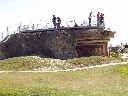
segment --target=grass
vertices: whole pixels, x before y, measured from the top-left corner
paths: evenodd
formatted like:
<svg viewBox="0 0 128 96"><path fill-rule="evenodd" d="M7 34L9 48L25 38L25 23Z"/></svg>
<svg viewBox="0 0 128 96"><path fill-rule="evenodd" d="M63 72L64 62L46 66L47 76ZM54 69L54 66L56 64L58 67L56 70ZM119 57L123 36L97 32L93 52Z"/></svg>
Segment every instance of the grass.
<svg viewBox="0 0 128 96"><path fill-rule="evenodd" d="M121 60L117 58L113 58L97 56L85 57L77 58L66 60L55 59L49 58L41 58L37 56L25 56L23 57L19 57L9 58L4 60L0 60L0 68L1 72L3 70L11 71L14 70L18 71L25 70L25 71L30 70L62 70L74 68L79 67L92 66L99 65L105 63L116 62L120 62Z"/></svg>
<svg viewBox="0 0 128 96"><path fill-rule="evenodd" d="M128 75L128 65L122 65L121 67L119 66L117 67L117 71L122 74L124 75Z"/></svg>
<svg viewBox="0 0 128 96"><path fill-rule="evenodd" d="M22 70L32 70L37 69L39 68L48 70L61 69L67 69L67 65L69 64L65 63L65 60L56 59L46 58L41 58L37 56L25 56L23 57L19 57L9 58L4 60L0 60L0 70L9 70L7 71L13 70L17 70L15 71Z"/></svg>
<svg viewBox="0 0 128 96"><path fill-rule="evenodd" d="M99 68L87 69L80 70L67 72L46 73L20 73L16 72L8 73L1 73L0 76L0 96L128 96L128 75L123 73L125 73L128 72L128 65L118 65L114 66L111 66Z"/></svg>

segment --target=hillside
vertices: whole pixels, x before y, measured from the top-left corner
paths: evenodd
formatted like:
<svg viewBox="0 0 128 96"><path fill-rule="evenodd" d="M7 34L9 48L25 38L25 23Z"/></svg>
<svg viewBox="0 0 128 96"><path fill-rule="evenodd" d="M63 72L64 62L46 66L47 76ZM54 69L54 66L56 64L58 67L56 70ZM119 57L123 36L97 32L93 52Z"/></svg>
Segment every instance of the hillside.
<svg viewBox="0 0 128 96"><path fill-rule="evenodd" d="M99 65L103 64L116 63L124 61L124 62L128 60L127 59L125 60L120 58L108 57L95 56L87 57L76 58L72 59L64 60L49 58L42 58L38 56L20 56L22 57L7 58L9 59L0 60L0 71L34 71L32 70L37 71L45 71L64 70L77 68L81 68L91 66Z"/></svg>

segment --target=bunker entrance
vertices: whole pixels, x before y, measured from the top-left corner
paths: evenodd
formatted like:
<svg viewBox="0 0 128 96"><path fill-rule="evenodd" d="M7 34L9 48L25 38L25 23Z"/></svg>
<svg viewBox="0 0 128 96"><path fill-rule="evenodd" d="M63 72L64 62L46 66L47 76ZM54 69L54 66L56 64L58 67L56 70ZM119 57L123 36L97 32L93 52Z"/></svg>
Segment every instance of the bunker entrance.
<svg viewBox="0 0 128 96"><path fill-rule="evenodd" d="M78 57L83 57L96 56L100 56L102 51L102 45L83 45L79 46L76 46L76 51L78 55Z"/></svg>

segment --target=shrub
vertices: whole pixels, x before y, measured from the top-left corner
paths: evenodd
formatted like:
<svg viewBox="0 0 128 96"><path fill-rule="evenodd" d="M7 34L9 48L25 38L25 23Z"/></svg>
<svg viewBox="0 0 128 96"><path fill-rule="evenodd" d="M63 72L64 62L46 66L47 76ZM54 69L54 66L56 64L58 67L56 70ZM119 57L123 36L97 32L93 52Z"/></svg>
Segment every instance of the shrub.
<svg viewBox="0 0 128 96"><path fill-rule="evenodd" d="M114 52L111 52L110 55L110 57L121 58L123 56L119 54Z"/></svg>

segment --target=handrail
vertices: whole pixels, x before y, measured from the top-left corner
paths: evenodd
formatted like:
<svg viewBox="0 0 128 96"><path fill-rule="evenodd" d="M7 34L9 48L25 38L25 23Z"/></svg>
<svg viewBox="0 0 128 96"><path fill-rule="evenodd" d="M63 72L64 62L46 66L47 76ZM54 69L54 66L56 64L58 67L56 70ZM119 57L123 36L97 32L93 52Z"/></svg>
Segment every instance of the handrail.
<svg viewBox="0 0 128 96"><path fill-rule="evenodd" d="M7 35L1 42L1 43L5 42L9 39L11 35Z"/></svg>

